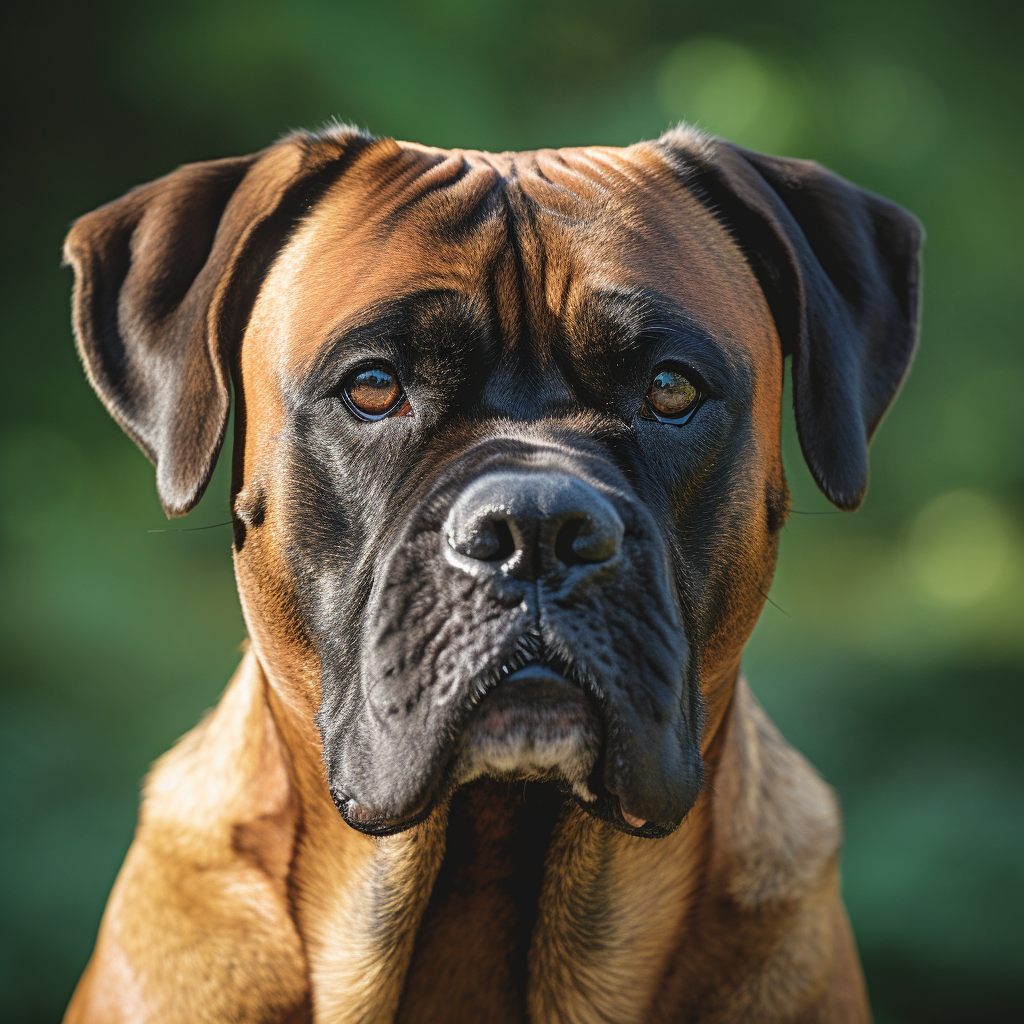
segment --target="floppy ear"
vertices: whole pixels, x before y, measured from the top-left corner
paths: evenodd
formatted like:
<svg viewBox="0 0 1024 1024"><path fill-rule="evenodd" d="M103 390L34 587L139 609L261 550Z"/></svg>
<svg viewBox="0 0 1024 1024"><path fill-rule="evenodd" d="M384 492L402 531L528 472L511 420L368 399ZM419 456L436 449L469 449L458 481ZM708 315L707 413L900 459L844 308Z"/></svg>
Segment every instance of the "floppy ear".
<svg viewBox="0 0 1024 1024"><path fill-rule="evenodd" d="M680 128L661 137L683 179L701 191L742 247L762 286L786 353L792 355L793 390L797 429L803 454L820 489L839 508L855 510L863 499L868 477L867 445L907 372L916 345L920 247L924 233L916 219L901 207L855 186L813 162L760 155L718 139Z"/></svg>
<svg viewBox="0 0 1024 1024"><path fill-rule="evenodd" d="M231 358L263 274L287 235L320 189L341 172L349 157L370 141L349 129L340 128L318 135L296 134L256 155L187 165L84 216L74 223L65 241L64 260L74 268L73 321L78 348L93 387L115 419L156 466L158 496L168 517L185 514L199 501L212 473L227 425Z"/></svg>

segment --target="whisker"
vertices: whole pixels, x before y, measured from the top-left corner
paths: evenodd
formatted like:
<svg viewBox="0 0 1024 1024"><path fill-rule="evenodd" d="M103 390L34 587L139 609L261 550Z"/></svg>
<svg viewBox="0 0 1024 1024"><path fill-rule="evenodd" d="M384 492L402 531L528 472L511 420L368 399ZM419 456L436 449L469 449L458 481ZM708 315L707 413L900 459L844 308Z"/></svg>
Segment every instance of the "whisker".
<svg viewBox="0 0 1024 1024"><path fill-rule="evenodd" d="M757 589L765 599L769 603L787 617L791 617L789 613L784 610L779 604L770 597L768 593L764 592L762 588L758 585Z"/></svg>
<svg viewBox="0 0 1024 1024"><path fill-rule="evenodd" d="M150 534L172 532L192 532L211 529L231 525L231 520L223 522L194 527L180 528L170 528L150 529L146 531Z"/></svg>

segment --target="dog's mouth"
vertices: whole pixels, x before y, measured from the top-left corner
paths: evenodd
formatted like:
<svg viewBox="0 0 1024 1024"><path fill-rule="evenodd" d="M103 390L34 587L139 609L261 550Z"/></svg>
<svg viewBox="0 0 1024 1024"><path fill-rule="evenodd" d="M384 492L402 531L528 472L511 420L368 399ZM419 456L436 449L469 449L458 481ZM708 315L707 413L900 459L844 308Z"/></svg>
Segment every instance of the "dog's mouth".
<svg viewBox="0 0 1024 1024"><path fill-rule="evenodd" d="M404 830L427 816L445 791L449 792L482 777L515 782L540 782L556 786L588 813L631 835L658 838L673 830L634 813L604 785L604 763L608 728L599 687L572 663L546 651L539 639L529 635L521 639L512 658L477 682L478 697L466 715L440 791L413 815L394 820L363 814L357 800L334 797L348 824L369 834L384 835Z"/></svg>
<svg viewBox="0 0 1024 1024"><path fill-rule="evenodd" d="M553 657L525 664L487 691L467 721L455 776L460 785L482 776L513 780L552 782L571 792L581 807L634 835L664 836L666 830L634 814L601 784L601 763L606 731L594 688L576 678L576 673Z"/></svg>

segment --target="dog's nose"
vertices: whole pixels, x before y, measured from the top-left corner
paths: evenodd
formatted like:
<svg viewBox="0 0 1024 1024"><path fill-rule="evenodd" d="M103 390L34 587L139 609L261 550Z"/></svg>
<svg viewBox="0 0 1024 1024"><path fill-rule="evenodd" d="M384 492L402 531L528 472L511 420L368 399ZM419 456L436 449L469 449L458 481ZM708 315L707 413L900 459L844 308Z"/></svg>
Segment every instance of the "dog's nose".
<svg viewBox="0 0 1024 1024"><path fill-rule="evenodd" d="M569 472L494 471L472 482L457 499L445 523L445 536L449 547L469 561L463 566L471 571L478 562L497 563L506 574L524 580L536 580L572 565L606 563L620 551L624 529L622 519L610 501L593 486Z"/></svg>

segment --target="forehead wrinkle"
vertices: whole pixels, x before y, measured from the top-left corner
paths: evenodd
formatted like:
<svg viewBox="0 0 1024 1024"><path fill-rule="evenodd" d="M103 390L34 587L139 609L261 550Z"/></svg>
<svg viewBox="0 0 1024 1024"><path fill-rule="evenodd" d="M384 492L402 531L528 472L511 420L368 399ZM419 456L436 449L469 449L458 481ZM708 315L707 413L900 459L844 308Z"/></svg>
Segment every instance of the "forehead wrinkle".
<svg viewBox="0 0 1024 1024"><path fill-rule="evenodd" d="M498 177L491 167L461 175L462 159L445 161L442 153L412 154L426 159L414 174L403 164L392 179L408 207L404 215L391 216L398 193L382 204L377 186L353 187L342 177L301 223L272 268L251 319L254 336L262 336L285 366L303 360L312 348L319 349L336 322L389 297L417 291L450 290L483 296L493 289L487 279L506 253L507 227L504 218L486 208ZM454 222L465 230L450 230ZM409 200L416 193L421 201Z"/></svg>
<svg viewBox="0 0 1024 1024"><path fill-rule="evenodd" d="M361 227L381 243L400 228L425 240L450 239L456 235L468 236L472 225L486 218L487 199L501 183L501 175L491 166L479 161L469 161L462 152L392 145L367 151L349 173L339 178L318 203L312 217L328 209L356 208Z"/></svg>
<svg viewBox="0 0 1024 1024"><path fill-rule="evenodd" d="M589 147L584 149L544 150L532 155L523 175L523 186L532 200L548 213L565 218L571 223L578 221L580 212L589 212L597 205L603 210L611 206L628 218L651 192L654 186L664 187L646 166L641 166L635 161L636 147L621 150L605 147Z"/></svg>
<svg viewBox="0 0 1024 1024"><path fill-rule="evenodd" d="M641 145L622 151L600 149L554 153L544 172L553 178L564 168L576 184L594 173L613 184L606 202L602 190L593 194L600 198L601 209L590 211L577 195L588 192L582 184L573 192L563 191L557 203L544 203L546 210L556 205L559 215L548 218L549 236L566 235L563 261L551 261L561 275L556 289L549 288L548 303L564 306L568 296L580 289L601 291L608 283L671 295L676 308L689 310L688 316L715 337L745 346L775 344L775 326L759 286L740 248L708 208L684 186L658 154ZM566 211L577 204L586 213L565 217Z"/></svg>
<svg viewBox="0 0 1024 1024"><path fill-rule="evenodd" d="M381 145L370 147L335 184L331 192L360 190L364 195L381 204L387 197L401 196L434 168L452 163L450 155L440 150L428 152L402 147L389 140Z"/></svg>
<svg viewBox="0 0 1024 1024"><path fill-rule="evenodd" d="M515 289L511 297L521 311L518 336L513 339L523 358L530 352L542 363L549 362L549 351L553 333L558 330L554 312L545 301L548 270L548 251L547 240L539 226L533 202L522 186L516 162L513 158L503 195L510 247L510 261L514 270L510 283Z"/></svg>
<svg viewBox="0 0 1024 1024"><path fill-rule="evenodd" d="M473 231L487 220L500 217L498 196L504 180L492 167L484 164L470 165L459 152L453 152L449 158L431 167L410 183L382 217L382 226L391 231L408 222L431 237L439 237L448 241L468 240Z"/></svg>

